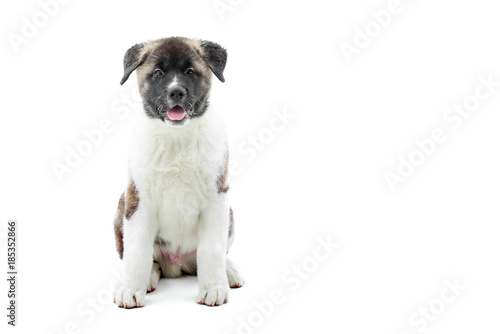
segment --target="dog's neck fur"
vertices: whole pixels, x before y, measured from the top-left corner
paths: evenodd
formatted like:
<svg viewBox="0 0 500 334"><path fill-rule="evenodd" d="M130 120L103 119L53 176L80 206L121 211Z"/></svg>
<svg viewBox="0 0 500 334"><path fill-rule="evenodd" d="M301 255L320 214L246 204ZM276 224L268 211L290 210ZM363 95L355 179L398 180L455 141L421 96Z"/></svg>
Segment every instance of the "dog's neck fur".
<svg viewBox="0 0 500 334"><path fill-rule="evenodd" d="M226 152L220 150L227 150L227 141L223 124L215 111L210 107L206 114L199 118L191 119L189 123L181 127L174 127L169 125L158 119L153 119L143 116L138 127L132 143L131 159L135 160L139 157L150 157L147 159L152 164L148 167L157 170L166 170L170 168L172 162L186 159L198 163L200 168L205 167L208 173L217 174L217 171L211 170L220 166L216 165ZM146 162L141 158L137 160Z"/></svg>

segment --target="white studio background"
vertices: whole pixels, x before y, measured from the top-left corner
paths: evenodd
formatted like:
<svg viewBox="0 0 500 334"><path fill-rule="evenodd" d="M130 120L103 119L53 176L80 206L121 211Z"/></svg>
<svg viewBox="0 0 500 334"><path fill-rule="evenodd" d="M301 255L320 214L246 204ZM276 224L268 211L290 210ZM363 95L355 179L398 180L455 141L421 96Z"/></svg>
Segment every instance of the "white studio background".
<svg viewBox="0 0 500 334"><path fill-rule="evenodd" d="M146 330L215 333L491 333L500 331L497 319L500 311L499 229L500 57L498 4L488 0L450 1L411 0L305 1L224 0L188 1L30 1L2 2L0 13L2 30L0 122L1 172L1 269L6 267L5 227L8 219L19 220L18 327L12 328L2 312L1 333L22 333L141 333ZM136 117L143 117L140 105L126 105L136 86L135 74L121 87L123 53L132 45L146 40L178 35L212 40L227 48L229 56L223 85L214 78L212 105L225 115L232 157L236 164L231 177L231 197L236 219L236 241L229 255L245 274L246 286L231 291L229 303L213 309L196 304L197 279L162 280L158 289L147 297L144 309L122 310L109 301L107 288L120 266L111 225L119 197L127 182L127 142ZM68 152L87 140L85 134L99 128L103 121L107 132L78 163L59 179L53 169L53 162L65 163ZM1 308L5 310L7 285L3 278L0 286ZM319 248L333 241L335 248ZM14 34L23 41L12 44ZM24 27L36 23L35 30Z"/></svg>

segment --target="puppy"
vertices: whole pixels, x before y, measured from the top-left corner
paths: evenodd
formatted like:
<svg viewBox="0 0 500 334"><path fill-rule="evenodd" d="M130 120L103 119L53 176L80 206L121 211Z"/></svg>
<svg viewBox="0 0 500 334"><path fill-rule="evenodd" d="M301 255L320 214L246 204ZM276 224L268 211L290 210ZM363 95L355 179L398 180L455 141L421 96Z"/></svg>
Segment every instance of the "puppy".
<svg viewBox="0 0 500 334"><path fill-rule="evenodd" d="M135 69L145 115L137 126L132 143L129 158L129 184L120 199L114 225L118 252L123 261L123 277L121 285L115 290L115 303L120 307L131 308L144 306L146 293L156 289L160 277L178 277L185 274L198 276L199 292L196 299L198 303L213 306L227 302L229 287L241 287L245 282L234 265L225 257L234 239L233 213L228 201L228 147L224 129L215 112L208 107L212 73L223 83L227 55L226 50L216 43L179 37L172 37L134 45L126 53L124 59L124 75L120 83L124 84Z"/></svg>

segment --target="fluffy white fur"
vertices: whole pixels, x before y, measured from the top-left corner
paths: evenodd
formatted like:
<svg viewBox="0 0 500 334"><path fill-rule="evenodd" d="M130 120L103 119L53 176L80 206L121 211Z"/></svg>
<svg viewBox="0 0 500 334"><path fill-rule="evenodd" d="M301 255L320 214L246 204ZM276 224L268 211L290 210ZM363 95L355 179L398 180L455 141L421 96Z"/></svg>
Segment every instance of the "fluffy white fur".
<svg viewBox="0 0 500 334"><path fill-rule="evenodd" d="M223 124L213 109L209 109L203 117L191 119L182 127L171 126L159 120L142 117L132 141L129 164L129 174L137 189L139 200L137 211L128 220L124 218L124 238L123 271L124 283L115 292L115 301L119 306L132 307L140 307L144 305L146 292L155 289L159 279L158 268L153 268L153 258L161 258L160 248L154 245L155 236L168 241L164 250L173 253L180 249L180 253L195 252L199 285L197 302L209 305L221 305L227 300L230 285L243 285L243 280L234 265L226 259L228 244L229 206L227 193L218 193L217 178L223 170L226 162L227 143ZM180 266L162 264L162 271L165 276L180 276Z"/></svg>

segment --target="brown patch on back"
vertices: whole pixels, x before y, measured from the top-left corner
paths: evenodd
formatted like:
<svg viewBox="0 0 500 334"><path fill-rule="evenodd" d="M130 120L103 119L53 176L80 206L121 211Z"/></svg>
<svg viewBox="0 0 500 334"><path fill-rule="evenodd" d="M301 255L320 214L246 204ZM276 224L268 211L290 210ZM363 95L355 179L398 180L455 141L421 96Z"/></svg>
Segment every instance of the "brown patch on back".
<svg viewBox="0 0 500 334"><path fill-rule="evenodd" d="M115 233L116 247L121 260L123 257L124 246L123 243L123 221L125 206L125 197L123 193L122 194L120 198L114 222L114 231Z"/></svg>
<svg viewBox="0 0 500 334"><path fill-rule="evenodd" d="M127 188L125 195L125 218L130 219L137 209L139 204L139 201L138 192L133 181L134 180L131 180Z"/></svg>
<svg viewBox="0 0 500 334"><path fill-rule="evenodd" d="M225 162L223 168L220 173L217 179L217 185L218 193L225 193L229 190L228 179L228 169L229 155L228 151L226 151L225 158Z"/></svg>

